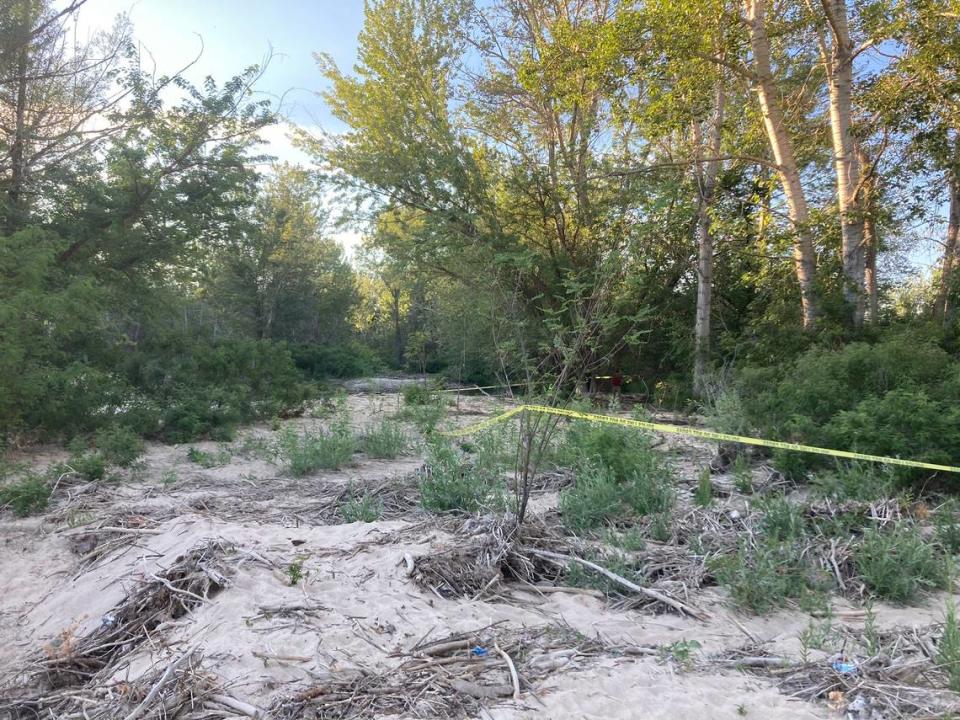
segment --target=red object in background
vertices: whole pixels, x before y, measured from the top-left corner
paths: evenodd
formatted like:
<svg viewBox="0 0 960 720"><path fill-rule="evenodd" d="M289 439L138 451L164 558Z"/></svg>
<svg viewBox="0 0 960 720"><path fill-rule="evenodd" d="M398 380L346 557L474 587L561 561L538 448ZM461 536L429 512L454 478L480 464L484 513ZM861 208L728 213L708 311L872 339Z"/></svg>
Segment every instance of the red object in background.
<svg viewBox="0 0 960 720"><path fill-rule="evenodd" d="M623 376L619 373L614 373L611 377L611 384L613 388L619 390L623 383Z"/></svg>

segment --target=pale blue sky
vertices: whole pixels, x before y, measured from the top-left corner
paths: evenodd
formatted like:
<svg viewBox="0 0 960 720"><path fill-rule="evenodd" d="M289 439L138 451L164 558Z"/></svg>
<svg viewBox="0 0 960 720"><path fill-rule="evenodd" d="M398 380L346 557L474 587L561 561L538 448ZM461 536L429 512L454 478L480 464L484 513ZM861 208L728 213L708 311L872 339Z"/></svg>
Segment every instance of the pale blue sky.
<svg viewBox="0 0 960 720"><path fill-rule="evenodd" d="M195 57L203 44L203 55L186 74L191 81L198 82L210 75L221 84L251 64L260 64L272 49L274 56L257 89L280 104L281 111L294 123L308 128L317 126L334 131L342 128L315 93L325 86L312 55L316 51L329 53L343 69L349 69L355 61L357 37L363 22L363 0L88 0L80 15L80 30L83 35L96 28L109 27L119 13L128 13L134 26L135 37L152 56L160 74L177 71ZM272 151L283 159L304 160L286 141L284 128L274 128L266 132Z"/></svg>

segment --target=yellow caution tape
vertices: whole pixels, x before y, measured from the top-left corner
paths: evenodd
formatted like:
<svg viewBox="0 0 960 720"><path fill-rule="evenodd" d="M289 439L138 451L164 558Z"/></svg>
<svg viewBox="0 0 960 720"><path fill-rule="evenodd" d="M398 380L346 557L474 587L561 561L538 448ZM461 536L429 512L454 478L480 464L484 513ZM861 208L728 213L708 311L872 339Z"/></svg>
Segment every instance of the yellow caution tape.
<svg viewBox="0 0 960 720"><path fill-rule="evenodd" d="M730 442L824 455L847 459L882 463L947 472L960 473L960 467L937 464L819 447L787 442L763 439L718 432L686 426L680 426L584 412L561 408L533 405L519 405L501 414L464 428L439 433L451 437L459 437L471 434L495 425L523 412L530 412L604 423L725 442Z"/></svg>

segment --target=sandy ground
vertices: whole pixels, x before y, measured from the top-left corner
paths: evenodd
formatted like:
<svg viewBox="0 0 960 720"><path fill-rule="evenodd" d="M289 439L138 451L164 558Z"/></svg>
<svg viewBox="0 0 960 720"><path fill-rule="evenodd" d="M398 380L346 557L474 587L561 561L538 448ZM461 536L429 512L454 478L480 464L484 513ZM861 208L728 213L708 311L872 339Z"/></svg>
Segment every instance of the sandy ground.
<svg viewBox="0 0 960 720"><path fill-rule="evenodd" d="M280 466L238 450L245 438L270 437L274 432L265 426L246 428L221 466L205 469L187 459L187 446L150 445L141 466L121 481L68 489L43 517L18 520L7 514L0 516L0 578L0 676L11 677L41 650L66 635L83 636L105 621L126 596L195 546L213 538L232 546L230 586L182 618L170 621L118 672L117 681L135 679L148 668L186 646L201 648L205 666L235 697L261 708L330 677L352 672L389 672L424 636L441 637L498 623L501 630L563 625L611 645L653 648L696 639L703 656L742 646L752 638L762 640L774 654L795 655L811 616L791 608L762 618L734 613L722 592L712 588L697 594L696 605L710 614L707 621L634 610L613 610L605 600L581 594L518 592L515 601L444 599L417 586L406 576L404 558L435 553L458 543L456 521L437 522L417 508L401 519L337 524L315 509L339 485L408 480L423 463L419 454L384 462L358 456L350 468L296 479L285 476ZM732 670L687 668L657 656L599 655L572 656L566 664L526 684L520 699L486 700L482 716L504 720L524 718L764 718L770 720L841 717L824 705L795 701L780 693L771 681ZM118 534L116 549L90 563L77 553L76 540L93 524L136 526L138 517L149 532ZM943 598L933 597L922 608L877 607L879 627L923 626L942 619ZM355 395L348 399L353 422L359 428L399 406L395 395ZM680 472L691 482L710 454L709 447L672 438ZM490 400L464 397L456 422L468 424L494 409ZM58 457L56 449L38 448L22 458L41 466ZM556 501L556 492L534 497L533 512L547 512ZM323 418L301 418L286 422L301 427L321 426ZM307 608L291 617L269 613L269 608ZM302 578L292 585L287 568L302 565ZM194 445L213 454L223 449L214 442ZM837 602L837 622L843 622L843 603Z"/></svg>

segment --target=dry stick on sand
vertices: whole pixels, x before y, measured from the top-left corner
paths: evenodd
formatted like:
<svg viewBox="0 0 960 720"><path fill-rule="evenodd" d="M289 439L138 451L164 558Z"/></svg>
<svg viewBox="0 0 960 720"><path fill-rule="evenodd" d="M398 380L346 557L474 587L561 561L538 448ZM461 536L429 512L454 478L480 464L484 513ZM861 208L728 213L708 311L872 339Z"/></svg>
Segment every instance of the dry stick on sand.
<svg viewBox="0 0 960 720"><path fill-rule="evenodd" d="M709 615L665 595L655 590L642 587L611 571L599 565L575 556L568 555L537 549L531 549L532 554L548 559L565 563L576 562L592 569L628 589L662 603L674 609L681 614L685 614L700 620L704 621L709 619Z"/></svg>
<svg viewBox="0 0 960 720"><path fill-rule="evenodd" d="M163 688L170 680L179 666L191 657L195 651L191 649L185 652L168 666L159 680L153 687L141 703L135 707L133 711L126 716L125 720L137 720L152 703Z"/></svg>
<svg viewBox="0 0 960 720"><path fill-rule="evenodd" d="M519 677L515 666L509 655L505 651L500 648L499 644L495 644L495 650L505 661L509 668L513 689L513 700L520 700L520 692Z"/></svg>

